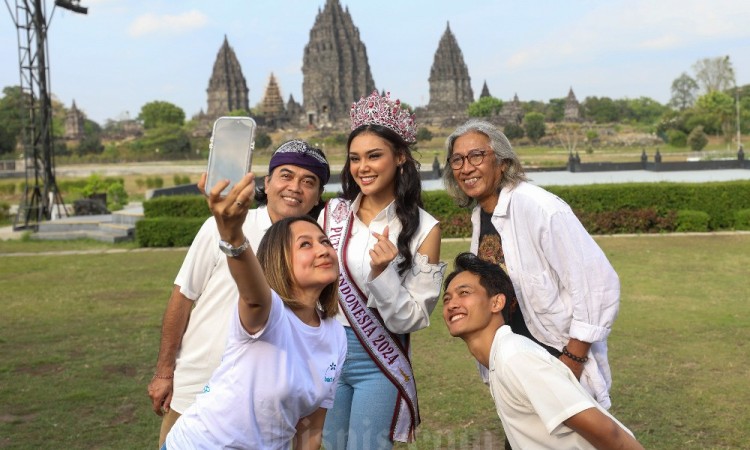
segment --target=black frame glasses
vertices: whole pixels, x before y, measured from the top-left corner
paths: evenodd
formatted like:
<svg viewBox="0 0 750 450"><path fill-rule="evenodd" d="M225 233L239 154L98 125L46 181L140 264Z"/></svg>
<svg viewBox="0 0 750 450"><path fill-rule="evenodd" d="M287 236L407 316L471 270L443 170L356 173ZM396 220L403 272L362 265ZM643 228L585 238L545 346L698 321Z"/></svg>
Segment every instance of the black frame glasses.
<svg viewBox="0 0 750 450"><path fill-rule="evenodd" d="M483 162L484 158L488 151L484 150L472 150L468 152L466 156L455 154L451 155L447 160L448 165L454 170L460 170L464 165L464 161L467 160L472 166L477 167Z"/></svg>

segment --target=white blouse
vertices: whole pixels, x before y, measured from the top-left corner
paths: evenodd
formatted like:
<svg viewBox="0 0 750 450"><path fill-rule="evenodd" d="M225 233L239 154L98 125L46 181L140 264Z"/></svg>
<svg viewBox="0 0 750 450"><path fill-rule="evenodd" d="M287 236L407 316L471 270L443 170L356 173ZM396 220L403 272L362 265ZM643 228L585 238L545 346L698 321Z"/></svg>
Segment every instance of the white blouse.
<svg viewBox="0 0 750 450"><path fill-rule="evenodd" d="M439 222L420 207L420 222L417 230L410 243L409 248L414 256L412 267L399 276L397 264L404 258L398 255L377 278L371 279L370 257L369 252L377 241L372 232L382 234L387 225L389 229L389 240L395 245L402 229L402 225L396 214L394 201L378 213L367 226L356 216L362 197L361 193L351 205L353 220L345 258L345 264L352 279L367 297L367 306L377 309L389 330L398 334L410 333L429 326L429 317L436 305L439 295L446 266L445 263L430 264L427 257L417 252L429 233ZM344 326L350 326L343 312L339 312L337 318ZM324 218L322 214L319 223Z"/></svg>

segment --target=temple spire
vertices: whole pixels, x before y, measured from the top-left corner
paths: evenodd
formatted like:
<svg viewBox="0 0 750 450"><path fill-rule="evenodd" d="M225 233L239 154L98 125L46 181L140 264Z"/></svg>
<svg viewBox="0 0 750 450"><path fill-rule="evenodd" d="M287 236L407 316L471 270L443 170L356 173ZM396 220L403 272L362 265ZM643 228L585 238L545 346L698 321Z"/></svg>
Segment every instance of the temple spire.
<svg viewBox="0 0 750 450"><path fill-rule="evenodd" d="M217 117L235 110L242 110L249 111L249 91L238 60L234 51L229 44L226 34L215 61L207 90L208 98L208 105L207 114L211 117Z"/></svg>
<svg viewBox="0 0 750 450"><path fill-rule="evenodd" d="M310 39L304 50L303 61L303 92L304 126L332 126L336 122L347 121L351 104L359 98L372 92L375 87L367 56L366 49L360 38L359 31L354 25L348 8L343 10L338 0L327 0L323 9L318 15L310 32Z"/></svg>
<svg viewBox="0 0 750 450"><path fill-rule="evenodd" d="M468 105L474 101L470 77L460 48L448 22L445 31L440 40L431 69L429 78L430 90L430 97L428 108L431 114L446 115L464 114Z"/></svg>

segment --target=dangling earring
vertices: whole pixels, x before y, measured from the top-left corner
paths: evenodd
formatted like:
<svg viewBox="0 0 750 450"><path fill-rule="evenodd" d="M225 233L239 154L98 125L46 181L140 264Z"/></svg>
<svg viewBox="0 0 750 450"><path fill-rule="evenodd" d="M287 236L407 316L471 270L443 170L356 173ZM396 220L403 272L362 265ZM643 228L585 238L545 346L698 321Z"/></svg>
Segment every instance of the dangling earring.
<svg viewBox="0 0 750 450"><path fill-rule="evenodd" d="M399 166L400 168L400 174L402 177L404 173L404 169L403 164Z"/></svg>

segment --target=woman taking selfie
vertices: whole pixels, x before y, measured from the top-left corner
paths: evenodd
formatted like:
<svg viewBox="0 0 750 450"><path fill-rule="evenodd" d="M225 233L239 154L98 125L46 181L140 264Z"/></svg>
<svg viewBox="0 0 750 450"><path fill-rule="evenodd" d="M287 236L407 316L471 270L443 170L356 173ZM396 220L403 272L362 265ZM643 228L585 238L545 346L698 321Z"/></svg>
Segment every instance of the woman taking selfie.
<svg viewBox="0 0 750 450"><path fill-rule="evenodd" d="M221 363L196 401L178 420L168 435L164 448L172 449L201 448L289 449L292 443L296 449L320 449L322 429L327 409L332 407L337 379L346 354L346 336L340 324L333 318L338 312L337 298L338 260L330 241L316 222L307 216L286 218L273 223L259 245L256 257L241 229L254 193L254 175L250 172L223 198L219 195L229 181L218 182L209 193L208 202L221 236L220 248L227 254L228 265L239 291L239 300L230 322L226 349ZM205 186L205 174L198 186L203 190Z"/></svg>

